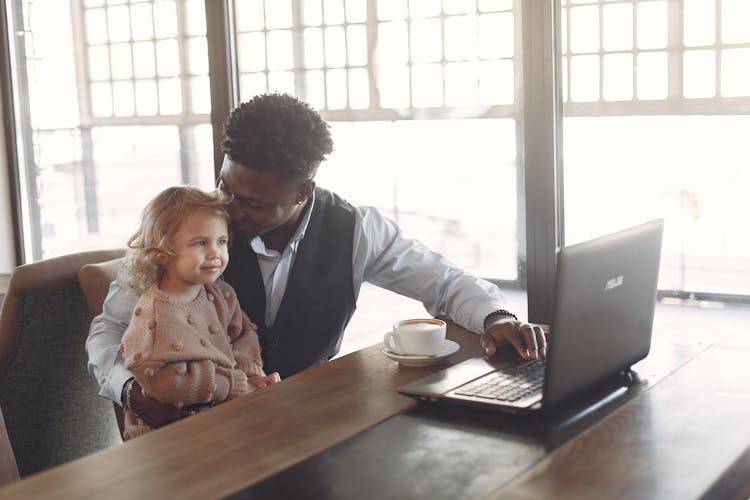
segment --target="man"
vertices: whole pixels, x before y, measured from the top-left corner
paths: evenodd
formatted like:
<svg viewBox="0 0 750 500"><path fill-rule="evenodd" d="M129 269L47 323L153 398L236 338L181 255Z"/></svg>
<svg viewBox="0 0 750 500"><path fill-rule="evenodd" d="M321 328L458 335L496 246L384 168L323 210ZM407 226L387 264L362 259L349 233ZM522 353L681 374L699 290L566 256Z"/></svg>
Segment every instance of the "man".
<svg viewBox="0 0 750 500"><path fill-rule="evenodd" d="M224 279L235 288L242 308L258 326L265 373L278 372L283 378L332 358L338 352L343 332L354 311L361 284L366 281L422 302L431 315L446 315L456 323L479 334L488 357L501 345L510 343L525 360L546 355L546 338L541 326L517 321L496 286L467 274L417 241L403 238L398 227L372 207L354 207L333 193L316 186L314 179L318 167L333 148L328 125L307 104L287 95L260 95L234 109L225 125L223 147L225 158L217 184L228 196L234 241ZM123 285L114 281L104 304L104 312L94 319L86 345L89 356L89 371L99 380L102 395L118 402L129 401L132 411L154 428L197 409L176 409L163 406L143 395L123 364L118 349L121 337L127 326L137 297Z"/></svg>

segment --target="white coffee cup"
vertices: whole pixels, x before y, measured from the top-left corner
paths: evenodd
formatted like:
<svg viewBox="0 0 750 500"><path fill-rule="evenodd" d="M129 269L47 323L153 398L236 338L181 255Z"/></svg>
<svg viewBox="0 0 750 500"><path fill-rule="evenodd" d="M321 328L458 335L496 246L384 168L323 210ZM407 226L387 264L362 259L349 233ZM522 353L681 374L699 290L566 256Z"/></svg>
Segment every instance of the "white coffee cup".
<svg viewBox="0 0 750 500"><path fill-rule="evenodd" d="M446 331L446 323L438 319L409 319L397 322L393 326L393 331L388 333L384 337L384 345L387 350L395 354L406 355L431 356L440 353L445 341Z"/></svg>

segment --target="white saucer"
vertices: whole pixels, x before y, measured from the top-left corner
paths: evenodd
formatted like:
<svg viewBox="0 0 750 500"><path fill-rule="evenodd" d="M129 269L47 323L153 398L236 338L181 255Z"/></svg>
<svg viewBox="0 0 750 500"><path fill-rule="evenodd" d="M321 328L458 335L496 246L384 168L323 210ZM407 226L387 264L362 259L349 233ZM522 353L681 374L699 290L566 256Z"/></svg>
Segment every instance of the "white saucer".
<svg viewBox="0 0 750 500"><path fill-rule="evenodd" d="M397 354L390 351L383 347L382 352L389 358L406 366L427 366L438 363L453 354L457 352L460 348L459 344L453 341L446 339L439 353L433 356L405 355Z"/></svg>

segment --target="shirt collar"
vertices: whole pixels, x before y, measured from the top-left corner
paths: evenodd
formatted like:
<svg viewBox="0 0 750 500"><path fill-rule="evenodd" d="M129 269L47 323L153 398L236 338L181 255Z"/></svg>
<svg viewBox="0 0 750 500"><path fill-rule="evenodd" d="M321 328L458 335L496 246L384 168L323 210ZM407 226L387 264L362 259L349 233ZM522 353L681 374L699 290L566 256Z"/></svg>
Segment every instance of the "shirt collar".
<svg viewBox="0 0 750 500"><path fill-rule="evenodd" d="M315 194L314 191L310 197L309 203L298 225L296 230L290 239L288 244L288 248L291 248L292 252L296 252L300 241L304 238L311 216L315 201ZM278 257L280 253L270 249L267 249L264 242L260 236L255 236L249 240L249 244L253 251L258 254L270 257Z"/></svg>

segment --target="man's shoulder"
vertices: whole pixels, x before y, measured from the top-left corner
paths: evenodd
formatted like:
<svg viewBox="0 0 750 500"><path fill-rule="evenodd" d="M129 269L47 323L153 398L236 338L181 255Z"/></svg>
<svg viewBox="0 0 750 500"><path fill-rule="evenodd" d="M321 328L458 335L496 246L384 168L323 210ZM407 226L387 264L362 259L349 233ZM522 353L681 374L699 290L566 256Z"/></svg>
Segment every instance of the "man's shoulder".
<svg viewBox="0 0 750 500"><path fill-rule="evenodd" d="M356 208L342 196L333 191L317 186L315 187L315 205L325 209L330 208L336 208L348 211L352 211Z"/></svg>

